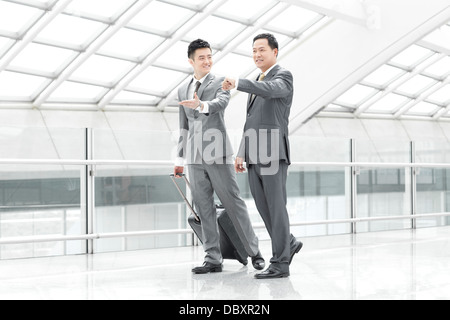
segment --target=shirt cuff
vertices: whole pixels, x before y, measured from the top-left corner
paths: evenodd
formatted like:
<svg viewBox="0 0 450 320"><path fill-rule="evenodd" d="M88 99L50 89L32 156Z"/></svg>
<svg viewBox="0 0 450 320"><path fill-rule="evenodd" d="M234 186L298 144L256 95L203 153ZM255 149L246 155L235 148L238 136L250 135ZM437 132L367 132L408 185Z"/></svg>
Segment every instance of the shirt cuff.
<svg viewBox="0 0 450 320"><path fill-rule="evenodd" d="M202 109L204 110L200 111L201 113L205 114L209 114L209 104L206 102L200 102L203 103L204 108Z"/></svg>
<svg viewBox="0 0 450 320"><path fill-rule="evenodd" d="M175 166L178 167L184 167L185 159L180 157L177 157L175 160Z"/></svg>

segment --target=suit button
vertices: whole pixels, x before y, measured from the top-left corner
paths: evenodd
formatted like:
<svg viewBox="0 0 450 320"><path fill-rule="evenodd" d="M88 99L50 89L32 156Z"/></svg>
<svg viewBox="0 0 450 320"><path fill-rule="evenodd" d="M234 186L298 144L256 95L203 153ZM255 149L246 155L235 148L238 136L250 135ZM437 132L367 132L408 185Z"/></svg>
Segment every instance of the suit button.
<svg viewBox="0 0 450 320"><path fill-rule="evenodd" d="M246 116L250 117L252 115L249 114Z"/></svg>

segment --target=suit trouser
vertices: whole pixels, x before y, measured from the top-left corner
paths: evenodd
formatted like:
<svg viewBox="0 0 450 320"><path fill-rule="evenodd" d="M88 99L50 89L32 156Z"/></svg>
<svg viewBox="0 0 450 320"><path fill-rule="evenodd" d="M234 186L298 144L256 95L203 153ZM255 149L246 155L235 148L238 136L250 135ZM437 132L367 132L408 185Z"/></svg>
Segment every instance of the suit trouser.
<svg viewBox="0 0 450 320"><path fill-rule="evenodd" d="M252 257L257 255L259 251L258 239L253 229L245 202L240 196L239 188L237 183L233 165L225 164L204 164L194 164L188 166L190 182L192 186L192 193L195 205L202 223L203 240L203 246L206 253L205 261L215 264L222 264L223 258L220 249L220 239L217 221L216 205L214 199L214 191L225 208L248 254Z"/></svg>
<svg viewBox="0 0 450 320"><path fill-rule="evenodd" d="M295 243L295 239L290 233L290 223L287 208L287 197L286 188L287 174L289 165L285 161L281 161L278 172L273 175L263 175L260 169L269 167L259 164L253 165L249 165L248 172L250 187L253 196L258 210L265 224L272 241L272 247L273 255L270 268L285 272L289 272L290 250L291 243Z"/></svg>

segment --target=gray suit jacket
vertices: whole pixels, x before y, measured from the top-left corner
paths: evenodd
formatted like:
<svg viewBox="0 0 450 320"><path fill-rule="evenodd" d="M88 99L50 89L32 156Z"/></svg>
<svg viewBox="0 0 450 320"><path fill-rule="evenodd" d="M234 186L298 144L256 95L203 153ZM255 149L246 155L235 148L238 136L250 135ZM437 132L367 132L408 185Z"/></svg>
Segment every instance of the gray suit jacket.
<svg viewBox="0 0 450 320"><path fill-rule="evenodd" d="M239 149L238 156L244 158L248 164L267 164L273 161L285 161L289 164L291 163L290 154L289 131L288 126L294 91L293 86L293 77L291 72L277 65L266 76L264 80L260 82L246 79L240 79L237 90L249 93L247 109L247 119L244 130L244 135ZM256 97L252 102L252 95L256 95Z"/></svg>
<svg viewBox="0 0 450 320"><path fill-rule="evenodd" d="M233 150L226 132L224 117L225 110L228 105L230 97L230 92L222 90L222 85L224 78L215 77L213 74L209 74L199 89L198 96L200 100L208 103L209 107L209 114L204 114L186 107L180 106L179 114L180 132L180 136L177 153L178 157L187 159L187 164L201 164L203 160L209 164L216 163L222 164L227 157L233 155ZM190 100L193 98L188 96L189 85L194 81L190 80L180 87L178 93L178 97L179 101Z"/></svg>

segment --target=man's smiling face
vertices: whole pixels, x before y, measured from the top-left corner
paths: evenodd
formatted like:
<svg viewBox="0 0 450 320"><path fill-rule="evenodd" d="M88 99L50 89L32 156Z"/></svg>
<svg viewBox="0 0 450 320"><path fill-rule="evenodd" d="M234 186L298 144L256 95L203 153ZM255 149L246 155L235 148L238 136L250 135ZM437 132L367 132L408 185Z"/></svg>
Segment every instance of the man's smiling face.
<svg viewBox="0 0 450 320"><path fill-rule="evenodd" d="M254 42L253 51L253 58L256 65L262 72L265 72L274 65L275 65L277 61L278 49L273 49L270 47L268 39L259 39Z"/></svg>

